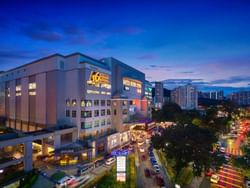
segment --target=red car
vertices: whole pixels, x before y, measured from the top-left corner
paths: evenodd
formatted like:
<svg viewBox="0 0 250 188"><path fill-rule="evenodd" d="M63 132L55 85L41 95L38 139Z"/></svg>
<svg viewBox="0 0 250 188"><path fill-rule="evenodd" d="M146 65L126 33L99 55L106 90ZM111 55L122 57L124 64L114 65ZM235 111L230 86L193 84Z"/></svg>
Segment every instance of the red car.
<svg viewBox="0 0 250 188"><path fill-rule="evenodd" d="M164 187L164 181L162 177L160 176L156 176L156 181L157 185L162 187L163 185Z"/></svg>
<svg viewBox="0 0 250 188"><path fill-rule="evenodd" d="M148 168L145 168L144 171L145 177L150 177L151 176L150 171Z"/></svg>
<svg viewBox="0 0 250 188"><path fill-rule="evenodd" d="M148 158L144 155L141 156L142 161L144 161Z"/></svg>
<svg viewBox="0 0 250 188"><path fill-rule="evenodd" d="M205 175L210 177L210 175L211 177L213 173L214 173L212 169L211 168L209 169L205 172Z"/></svg>

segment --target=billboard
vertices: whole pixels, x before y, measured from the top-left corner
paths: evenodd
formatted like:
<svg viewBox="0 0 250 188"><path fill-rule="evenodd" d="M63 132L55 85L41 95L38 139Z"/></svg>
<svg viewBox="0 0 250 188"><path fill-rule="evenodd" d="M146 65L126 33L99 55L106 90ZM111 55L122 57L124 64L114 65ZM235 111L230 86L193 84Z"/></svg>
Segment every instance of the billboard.
<svg viewBox="0 0 250 188"><path fill-rule="evenodd" d="M125 182L126 180L126 156L117 156L117 164L116 162L117 168L117 181Z"/></svg>

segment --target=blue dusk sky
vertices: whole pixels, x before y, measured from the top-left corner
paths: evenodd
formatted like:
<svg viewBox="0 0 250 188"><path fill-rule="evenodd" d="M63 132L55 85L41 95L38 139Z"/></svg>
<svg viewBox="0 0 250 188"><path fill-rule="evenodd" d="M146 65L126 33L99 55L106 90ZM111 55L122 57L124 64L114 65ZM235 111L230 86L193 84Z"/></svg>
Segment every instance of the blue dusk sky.
<svg viewBox="0 0 250 188"><path fill-rule="evenodd" d="M214 0L180 1L176 0L128 1L111 0L89 1L60 0L48 1L0 0L0 60L1 70L6 70L29 62L54 53L60 53L64 55L75 52L80 52L98 59L112 56L144 72L148 81L160 81L164 80L171 85L188 81L195 83L202 89L220 89L231 90L250 87L250 1L244 0Z"/></svg>

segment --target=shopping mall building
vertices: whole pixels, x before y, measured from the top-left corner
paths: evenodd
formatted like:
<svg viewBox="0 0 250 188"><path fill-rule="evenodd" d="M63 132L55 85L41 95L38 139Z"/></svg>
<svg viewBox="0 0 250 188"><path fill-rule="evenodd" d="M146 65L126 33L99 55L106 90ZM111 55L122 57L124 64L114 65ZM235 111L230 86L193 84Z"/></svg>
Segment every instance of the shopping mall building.
<svg viewBox="0 0 250 188"><path fill-rule="evenodd" d="M77 144L79 154L85 152L84 157L88 159L109 151L129 141L130 135L130 128L139 123L144 124L150 121L151 113L150 108L151 104L151 100L145 96L145 74L113 58L105 58L98 60L79 53L75 53L66 56L55 54L4 72L0 73L0 117L4 121L6 126L26 135L34 135L35 140L37 134L43 134L43 130L52 132L57 131L57 139L54 135L42 138L42 144L47 142L48 147L41 146L46 154L46 148L50 147L54 149L56 154L61 155L64 153L76 153L72 148L72 144ZM78 146L85 142L85 146L81 150ZM66 149L69 144L71 149ZM50 144L52 140L55 144Z"/></svg>

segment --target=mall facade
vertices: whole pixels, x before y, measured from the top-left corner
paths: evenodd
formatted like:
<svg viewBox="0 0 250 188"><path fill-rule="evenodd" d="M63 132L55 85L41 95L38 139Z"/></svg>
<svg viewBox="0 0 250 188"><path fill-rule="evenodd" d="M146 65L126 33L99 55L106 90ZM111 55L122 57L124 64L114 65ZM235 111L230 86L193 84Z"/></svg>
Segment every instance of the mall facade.
<svg viewBox="0 0 250 188"><path fill-rule="evenodd" d="M63 143L68 139L73 141L77 140L86 142L89 148L92 148L91 157L92 157L113 149L129 141L130 137L130 128L138 124L144 124L150 121L151 113L151 100L145 94L145 74L113 58L104 58L100 60L95 59L80 53L75 53L66 56L59 54L55 54L15 68L4 72L0 72L0 117L5 120L6 126L24 133L30 132L32 134L44 130L52 130L58 127L65 127L69 126L75 128L71 135L62 136L61 141L56 143ZM61 148L57 144L57 148Z"/></svg>

